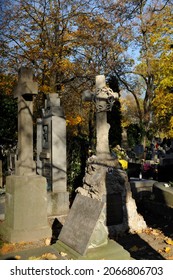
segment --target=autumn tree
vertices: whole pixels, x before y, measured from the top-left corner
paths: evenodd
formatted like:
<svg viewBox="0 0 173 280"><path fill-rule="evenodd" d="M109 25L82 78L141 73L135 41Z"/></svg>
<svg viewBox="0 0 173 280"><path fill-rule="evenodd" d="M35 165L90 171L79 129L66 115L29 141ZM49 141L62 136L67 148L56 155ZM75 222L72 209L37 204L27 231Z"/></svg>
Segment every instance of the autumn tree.
<svg viewBox="0 0 173 280"><path fill-rule="evenodd" d="M159 67L156 68L156 81L158 85L155 91L155 96L152 103L153 109L153 114L154 124L156 124L157 129L156 133L157 133L161 136L165 136L169 138L173 138L173 82L173 51L168 42L167 48L161 55L158 63Z"/></svg>
<svg viewBox="0 0 173 280"><path fill-rule="evenodd" d="M153 100L156 94L156 87L159 88L160 79L164 75L157 72L159 59L167 55L166 51L171 34L172 1L166 0L152 1L120 1L106 0L94 1L84 0L81 4L80 0L19 0L15 1L5 0L2 6L2 19L0 23L2 32L1 39L1 47L4 71L15 72L22 65L32 65L36 72L36 77L39 82L39 92L59 92L61 96L65 110L68 119L80 117L83 132L89 130L89 117L94 108L81 102L81 94L83 90L88 88L94 90L95 74L115 75L118 79L120 88L133 95L140 126L147 134L151 127L150 119L153 114L154 106ZM141 107L141 97L143 97L143 104Z"/></svg>
<svg viewBox="0 0 173 280"><path fill-rule="evenodd" d="M146 138L150 135L152 124L154 120L153 113L153 101L157 93L156 89L159 88L161 81L158 77L163 77L163 72L160 67L160 61L161 57L165 57L168 55L167 51L170 45L170 40L172 32L172 1L146 1L142 0L140 1L128 1L136 3L135 13L133 13L133 18L130 18L133 34L134 35L130 38L131 46L131 53L134 49L134 55L139 59L135 63L127 64L127 68L122 71L115 71L124 89L133 95L139 119L139 124L142 130L145 132L144 137L144 146L146 142ZM143 103L141 108L140 100L143 96ZM138 88L140 84L142 88ZM170 72L170 67L168 71Z"/></svg>
<svg viewBox="0 0 173 280"><path fill-rule="evenodd" d="M16 144L17 138L17 132L16 134L17 128L17 104L16 100L14 100L13 96L11 93L15 83L15 75L7 75L0 72L0 145L4 146L5 145L7 149L9 146L13 146Z"/></svg>

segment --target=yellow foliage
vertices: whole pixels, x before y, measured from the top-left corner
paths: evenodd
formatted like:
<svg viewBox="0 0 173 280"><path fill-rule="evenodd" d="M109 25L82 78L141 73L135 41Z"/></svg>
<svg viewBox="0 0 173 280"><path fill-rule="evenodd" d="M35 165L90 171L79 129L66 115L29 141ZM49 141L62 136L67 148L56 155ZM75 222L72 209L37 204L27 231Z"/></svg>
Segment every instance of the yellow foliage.
<svg viewBox="0 0 173 280"><path fill-rule="evenodd" d="M128 162L126 160L120 159L118 160L124 170L126 170L128 167Z"/></svg>
<svg viewBox="0 0 173 280"><path fill-rule="evenodd" d="M169 253L171 251L170 247L165 247L164 250L165 253Z"/></svg>
<svg viewBox="0 0 173 280"><path fill-rule="evenodd" d="M52 91L51 90L50 86L46 85L41 85L39 88L40 92L48 93Z"/></svg>
<svg viewBox="0 0 173 280"><path fill-rule="evenodd" d="M173 138L173 116L172 116L169 123L171 124L169 126L170 128L168 135L170 138Z"/></svg>

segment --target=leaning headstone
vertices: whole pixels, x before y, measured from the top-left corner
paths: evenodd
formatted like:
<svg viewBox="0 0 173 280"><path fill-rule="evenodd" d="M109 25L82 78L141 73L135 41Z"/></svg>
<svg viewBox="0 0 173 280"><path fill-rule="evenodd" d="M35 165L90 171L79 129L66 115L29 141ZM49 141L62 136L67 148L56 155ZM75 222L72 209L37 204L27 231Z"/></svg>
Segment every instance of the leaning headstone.
<svg viewBox="0 0 173 280"><path fill-rule="evenodd" d="M60 233L58 242L54 246L57 250L63 252L67 254L68 258L73 259L101 259L110 260L131 259L130 254L120 245L114 241L108 239L108 234L107 229L104 223L105 219L105 203L98 200L83 196L78 193L71 208L68 216L62 229Z"/></svg>
<svg viewBox="0 0 173 280"><path fill-rule="evenodd" d="M36 166L33 157L33 95L37 94L37 83L33 81L33 74L32 69L22 67L19 72L17 88L15 88L14 97L18 99L18 157L15 168L15 174L7 177L6 182L6 194L5 217L4 225L1 228L4 239L11 242L32 241L51 236L51 231L48 225L47 214L47 203L46 180L45 178L36 174Z"/></svg>
<svg viewBox="0 0 173 280"><path fill-rule="evenodd" d="M108 233L106 228L104 224L104 221L102 217L104 214L104 209L105 205L103 202L86 197L78 194L73 204L69 214L61 231L58 239L83 256L85 254L89 247L93 247L100 246L107 244L107 239Z"/></svg>

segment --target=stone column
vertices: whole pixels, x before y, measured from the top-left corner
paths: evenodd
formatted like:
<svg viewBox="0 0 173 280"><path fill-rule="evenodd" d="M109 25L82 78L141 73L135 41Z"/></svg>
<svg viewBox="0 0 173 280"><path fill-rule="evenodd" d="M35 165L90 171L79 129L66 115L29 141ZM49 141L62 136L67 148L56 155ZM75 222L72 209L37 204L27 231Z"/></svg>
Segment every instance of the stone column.
<svg viewBox="0 0 173 280"><path fill-rule="evenodd" d="M46 180L43 176L36 175L35 165L33 159L33 101L32 99L34 94L37 94L37 83L33 81L33 74L32 69L22 67L19 72L18 83L14 91L14 97L18 99L18 161L17 159L15 174L7 177L6 182L6 193L5 216L5 220L1 228L1 233L7 241L11 242L32 241L51 236L51 231L48 225L47 214L47 201Z"/></svg>

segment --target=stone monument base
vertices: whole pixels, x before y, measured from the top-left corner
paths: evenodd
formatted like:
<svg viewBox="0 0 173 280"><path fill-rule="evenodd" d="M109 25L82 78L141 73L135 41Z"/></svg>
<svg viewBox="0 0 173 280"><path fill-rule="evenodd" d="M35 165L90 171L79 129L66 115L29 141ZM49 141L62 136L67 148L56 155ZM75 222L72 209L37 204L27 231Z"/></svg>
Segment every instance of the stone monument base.
<svg viewBox="0 0 173 280"><path fill-rule="evenodd" d="M108 243L105 245L99 247L93 248L88 249L85 255L82 255L75 251L71 248L59 240L55 243L57 244L52 245L54 248L60 252L63 252L67 254L67 256L65 256L69 259L80 260L132 260L132 258L129 253L129 252L124 249L121 245L116 242L112 240L108 240Z"/></svg>
<svg viewBox="0 0 173 280"><path fill-rule="evenodd" d="M48 204L47 213L49 217L52 216L56 216L67 215L69 211L69 193L67 192L58 192L56 193L52 192L48 192L47 196Z"/></svg>
<svg viewBox="0 0 173 280"><path fill-rule="evenodd" d="M7 177L6 186L5 216L5 220L1 226L1 233L5 240L10 242L33 241L43 238L51 237L51 230L48 224L47 213L47 201L46 178L38 175L28 176L27 175L23 176L12 175Z"/></svg>

